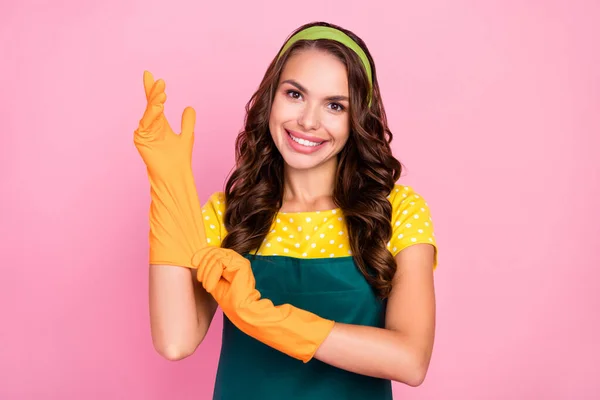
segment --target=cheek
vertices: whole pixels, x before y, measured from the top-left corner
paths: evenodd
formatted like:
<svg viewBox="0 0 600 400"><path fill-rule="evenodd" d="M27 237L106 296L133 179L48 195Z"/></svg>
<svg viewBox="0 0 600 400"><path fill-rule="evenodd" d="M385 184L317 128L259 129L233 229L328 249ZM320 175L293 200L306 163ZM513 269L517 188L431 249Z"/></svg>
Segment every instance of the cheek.
<svg viewBox="0 0 600 400"><path fill-rule="evenodd" d="M284 122L293 118L294 116L294 108L287 102L278 95L275 98L272 106L271 111L270 121L273 123Z"/></svg>
<svg viewBox="0 0 600 400"><path fill-rule="evenodd" d="M331 118L326 121L326 128L330 134L334 137L335 141L342 144L346 142L349 137L349 123L348 118L344 118L339 116L336 116Z"/></svg>
<svg viewBox="0 0 600 400"><path fill-rule="evenodd" d="M275 98L273 103L271 107L269 118L269 127L271 131L272 134L275 134L277 125L279 125L281 111L280 110L280 102L277 101L277 98Z"/></svg>

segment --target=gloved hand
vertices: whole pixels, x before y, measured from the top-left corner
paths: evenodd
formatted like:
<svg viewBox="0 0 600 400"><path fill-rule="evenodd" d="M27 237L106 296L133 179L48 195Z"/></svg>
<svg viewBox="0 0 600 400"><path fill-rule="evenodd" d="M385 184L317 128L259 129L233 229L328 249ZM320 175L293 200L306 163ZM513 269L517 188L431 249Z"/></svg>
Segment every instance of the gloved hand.
<svg viewBox="0 0 600 400"><path fill-rule="evenodd" d="M255 287L255 281L249 261L232 250L207 246L205 236L201 210L191 168L191 159L194 137L195 111L188 106L183 113L181 134L174 133L164 116L165 84L163 80L155 81L150 73L145 71L144 76L147 104L145 112L134 135L134 143L146 165L151 187L150 232L150 263L180 266L197 269L196 274L206 291L212 294L230 320L242 331L254 338L282 352L305 362L309 361L333 328L334 322L288 304L276 306L268 299L262 299Z"/></svg>
<svg viewBox="0 0 600 400"><path fill-rule="evenodd" d="M255 280L249 261L232 250L214 247L204 247L193 256L192 263L198 269L197 278L202 284L206 291L212 295L221 307L224 313L238 329L250 336L279 351L304 362L310 361L321 344L326 339L334 325L334 321L328 320L288 304L276 306L268 299L261 299L261 295L255 287Z"/></svg>
<svg viewBox="0 0 600 400"><path fill-rule="evenodd" d="M165 264L191 268L191 259L195 252L205 246L206 242L200 203L198 198L191 165L194 137L195 111L189 106L183 112L181 126L181 134L176 134L170 126L164 114L164 104L166 100L165 83L161 78L155 82L151 73L145 70L143 78L147 102L145 111L134 134L134 143L146 166L151 189L151 203L149 215L150 223L149 241L150 253L150 264Z"/></svg>

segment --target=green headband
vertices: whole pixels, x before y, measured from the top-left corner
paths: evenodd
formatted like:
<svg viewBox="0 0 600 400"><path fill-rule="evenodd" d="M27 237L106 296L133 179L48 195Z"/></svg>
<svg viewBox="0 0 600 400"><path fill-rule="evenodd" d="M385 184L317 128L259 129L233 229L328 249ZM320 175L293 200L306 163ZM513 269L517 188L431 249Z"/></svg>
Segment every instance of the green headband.
<svg viewBox="0 0 600 400"><path fill-rule="evenodd" d="M368 77L370 85L370 90L372 90L372 73L369 61L363 49L352 39L347 35L338 29L322 26L312 26L301 31L292 36L286 43L279 54L279 58L296 42L300 40L306 40L327 39L336 41L344 45L354 51L358 56L362 62Z"/></svg>

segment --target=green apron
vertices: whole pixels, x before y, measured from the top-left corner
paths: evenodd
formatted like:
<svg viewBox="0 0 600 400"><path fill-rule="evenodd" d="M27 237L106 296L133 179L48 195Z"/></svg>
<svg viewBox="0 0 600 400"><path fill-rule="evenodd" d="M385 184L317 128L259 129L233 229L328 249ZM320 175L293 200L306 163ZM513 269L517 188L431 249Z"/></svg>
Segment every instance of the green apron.
<svg viewBox="0 0 600 400"><path fill-rule="evenodd" d="M241 332L224 316L221 351L213 396L213 400L384 400L392 399L391 381L352 373L313 359L306 364L271 348ZM297 258L278 256L245 255L251 262L256 281L256 287L264 298L268 298L276 305L288 303L334 321L351 324L384 327L385 313L385 303L379 300L355 264L352 257L322 258Z"/></svg>

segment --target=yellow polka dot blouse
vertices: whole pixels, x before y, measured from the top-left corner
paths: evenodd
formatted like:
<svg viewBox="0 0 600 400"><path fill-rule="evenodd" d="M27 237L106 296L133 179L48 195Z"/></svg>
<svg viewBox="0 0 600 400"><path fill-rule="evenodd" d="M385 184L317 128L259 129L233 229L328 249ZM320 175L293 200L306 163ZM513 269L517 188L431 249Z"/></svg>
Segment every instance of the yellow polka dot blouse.
<svg viewBox="0 0 600 400"><path fill-rule="evenodd" d="M307 258L342 257L352 255L348 239L348 235L341 208L323 211L299 212L279 212L267 236L258 250L257 255ZM392 221L393 233L387 247L394 256L408 246L419 243L427 243L436 246L433 224L428 206L424 199L408 186L396 185L388 197L392 205ZM202 209L207 240L209 245L219 246L226 233L223 221L225 210L224 192L216 192L207 200ZM434 267L437 266L437 251Z"/></svg>

